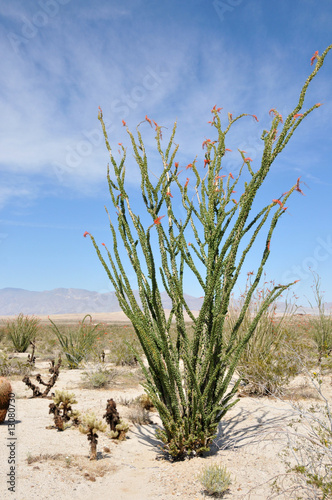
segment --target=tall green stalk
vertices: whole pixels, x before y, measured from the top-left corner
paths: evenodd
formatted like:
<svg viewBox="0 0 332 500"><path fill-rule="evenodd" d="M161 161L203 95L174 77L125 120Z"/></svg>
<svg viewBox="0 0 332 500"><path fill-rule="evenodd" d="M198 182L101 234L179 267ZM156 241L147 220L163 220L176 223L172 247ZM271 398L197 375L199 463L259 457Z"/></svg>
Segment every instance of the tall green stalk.
<svg viewBox="0 0 332 500"><path fill-rule="evenodd" d="M253 214L253 203L273 163L304 118L321 104L316 104L301 115L305 94L309 84L322 65L330 45L321 56L315 55L315 68L303 86L297 105L283 123L281 115L275 110L270 130L262 133L264 148L260 167L255 168L244 152L239 151L243 165L235 179L232 174L222 175L222 163L226 150L226 136L236 122L247 115L243 114L235 118L228 114L228 125L224 131L216 105L212 110L216 139L203 142L206 151L204 165L198 165L197 158L189 166L195 178L194 197L188 190L189 177L184 184L180 179L179 165L175 160L178 148L174 142L176 122L165 150L162 146L162 128L155 123L157 149L164 169L156 181L151 176L145 147L138 125L136 138L127 128L136 162L140 170L142 200L151 223L149 227L133 209L136 201L128 198L126 179L126 149L121 145L122 155L120 161L116 162L108 138L101 109L99 115L111 161L112 175L108 166L107 175L110 196L117 213L116 221L109 214L109 220L112 237L112 251L105 247L109 263L101 252L93 236L89 235L99 258L113 286L121 308L132 323L148 362L148 369L136 352L146 378L145 388L158 411L164 427L159 434L170 454L175 458L201 453L209 448L220 420L234 404L239 382L231 387L230 383L242 353L264 312L292 283L276 286L268 293L240 341L238 334L270 253L270 243L277 223L286 210L285 203L294 191L300 191L299 181L288 191ZM239 277L245 260L259 233L265 230L265 239L261 259L237 320L227 338L223 334L232 292ZM194 317L184 297L184 271L191 271L203 291L204 297L198 317ZM136 275L140 301L135 296L128 275L128 266L123 256L123 248ZM159 278L172 304L169 318L165 314L162 303ZM248 178L241 196L236 202L232 193L244 174ZM174 319L176 327L176 339L171 339L170 328ZM186 215L181 220L177 214L181 202ZM186 311L193 324L190 330L185 321ZM155 255L160 255L161 267L156 264ZM157 239L159 248L154 247L153 238ZM188 242L188 233L195 243ZM146 117L146 121L152 126L151 120ZM123 247L118 247L121 238Z"/></svg>

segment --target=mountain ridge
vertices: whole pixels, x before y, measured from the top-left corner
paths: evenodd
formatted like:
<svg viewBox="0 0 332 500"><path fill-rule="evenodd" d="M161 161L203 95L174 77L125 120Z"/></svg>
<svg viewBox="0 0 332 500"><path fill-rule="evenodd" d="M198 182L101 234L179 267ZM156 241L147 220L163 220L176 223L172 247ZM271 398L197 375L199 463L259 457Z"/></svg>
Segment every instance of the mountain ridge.
<svg viewBox="0 0 332 500"><path fill-rule="evenodd" d="M7 287L0 290L0 316L14 316L22 313L25 315L43 315L93 313L113 313L121 311L115 292L107 292L103 293L77 288L65 288L61 287L50 290L38 291L32 291L20 288ZM203 302L203 297L198 298L184 293L184 297L191 311L199 311ZM162 292L161 296L164 309L171 309L171 301L166 292ZM318 314L317 308L305 307L299 307L298 313L307 314ZM285 308L285 302L277 302L277 312L282 313ZM332 308L332 302L325 304L325 309L326 315ZM133 292L140 305L139 295L138 291Z"/></svg>
<svg viewBox="0 0 332 500"><path fill-rule="evenodd" d="M94 313L109 313L121 311L115 292L111 292L101 293L84 289L72 288L56 288L51 290L37 291L32 291L20 288L7 287L0 290L0 316L12 316L22 313L26 315L42 315L83 313L87 311ZM199 310L203 300L186 294L185 297L191 310ZM163 307L166 309L171 309L171 302L165 291L161 293ZM140 305L139 295L138 291L133 292Z"/></svg>

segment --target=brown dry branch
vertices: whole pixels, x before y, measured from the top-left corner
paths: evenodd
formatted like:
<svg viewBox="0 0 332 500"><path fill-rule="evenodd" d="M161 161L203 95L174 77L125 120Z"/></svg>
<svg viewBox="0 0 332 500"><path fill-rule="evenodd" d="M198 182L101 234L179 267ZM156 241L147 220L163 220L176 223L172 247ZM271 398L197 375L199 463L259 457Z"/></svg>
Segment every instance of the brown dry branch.
<svg viewBox="0 0 332 500"><path fill-rule="evenodd" d="M51 365L48 371L52 374L48 382L43 381L40 374L36 374L36 379L40 384L45 386L46 388L43 393L37 385L33 384L28 376L25 376L22 380L33 392L33 397L39 397L46 398L48 395L51 389L55 384L59 376L59 371L61 364L62 360L61 359L61 355L59 355L58 363L55 366L55 361L51 359Z"/></svg>
<svg viewBox="0 0 332 500"><path fill-rule="evenodd" d="M28 355L28 362L30 365L34 365L36 360L36 358L34 354L35 352L35 348L36 346L34 341L30 341L30 343L32 346L32 353Z"/></svg>

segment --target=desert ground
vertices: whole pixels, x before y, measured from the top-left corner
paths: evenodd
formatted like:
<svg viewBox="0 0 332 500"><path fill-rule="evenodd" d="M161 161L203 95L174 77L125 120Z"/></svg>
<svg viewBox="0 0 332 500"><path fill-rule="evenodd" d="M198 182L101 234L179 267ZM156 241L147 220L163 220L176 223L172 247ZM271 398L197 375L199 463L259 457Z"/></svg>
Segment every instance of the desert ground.
<svg viewBox="0 0 332 500"><path fill-rule="evenodd" d="M74 407L83 412L92 409L102 419L108 398L114 398L121 417L131 425L126 438L123 442L111 438L105 433L99 433L97 461L89 460L90 447L86 436L73 427L61 432L53 427L53 419L49 412L50 399L32 398L32 391L16 376L11 380L15 401L15 434L11 438L8 418L0 427L1 499L23 500L42 499L83 500L92 498L122 500L167 500L178 498L185 500L198 500L209 497L197 477L203 466L213 463L225 465L232 476L232 484L223 499L239 499L266 500L275 497L271 489L272 479L285 472L286 466L279 455L287 444L287 425L296 414L291 401L274 398L241 397L238 403L226 414L219 427L218 435L210 452L203 456L173 463L164 453L155 437L155 431L160 422L158 415L151 410L150 417L152 423L145 425L131 424L130 417L131 408L125 403L144 392L136 375L137 367L116 367L117 375L106 389L87 389L82 384L83 369L72 370L61 368L59 377L52 391L63 389L74 393L78 403ZM8 490L7 475L10 471L10 448L7 443L13 443L15 458L15 492ZM38 373L47 378L49 361L37 358L31 380ZM293 388L309 389L308 384L303 378L298 377L292 381ZM95 318L99 321L120 321L125 319L112 313L112 317ZM332 395L330 380L326 380L325 394L331 401ZM308 398L308 390L302 404L310 406L318 400ZM285 494L280 494L278 498L293 498Z"/></svg>

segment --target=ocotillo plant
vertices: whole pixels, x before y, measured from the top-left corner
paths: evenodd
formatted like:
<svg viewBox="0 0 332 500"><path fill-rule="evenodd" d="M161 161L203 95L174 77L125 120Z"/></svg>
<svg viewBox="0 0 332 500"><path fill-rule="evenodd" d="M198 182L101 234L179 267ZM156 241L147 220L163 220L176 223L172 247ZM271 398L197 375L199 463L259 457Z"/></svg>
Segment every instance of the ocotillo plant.
<svg viewBox="0 0 332 500"><path fill-rule="evenodd" d="M248 326L246 334L238 341L238 332L269 256L273 233L280 218L286 211L285 203L294 191L302 192L299 179L291 189L259 209L258 213L253 214L253 203L274 161L305 117L321 104L316 104L300 114L308 86L321 67L330 45L320 57L317 51L310 61L316 65L303 86L296 106L284 121L277 110L271 109L272 121L270 130L264 130L262 136L264 147L260 166L256 166L244 152L239 150L239 161L242 165L237 176L223 174L223 159L226 154L226 135L238 120L248 115L244 113L234 118L228 113L228 123L224 131L219 114L222 108L213 107L211 124L216 132L215 140L206 139L202 146L206 148L204 164L199 165L197 158L187 166L196 181L190 193L189 176L185 183L181 182L179 164L175 161L178 147L174 142L176 122L166 148L162 149L162 128L155 122L157 148L161 159L162 171L158 177L151 176L145 147L138 125L137 139L127 127L136 162L140 168L142 201L151 225L144 223L140 215L133 211L137 201L129 199L125 166L126 150L121 144L120 161L116 161L109 141L101 108L98 115L102 126L113 172L108 167L107 176L110 196L116 211L116 223L107 210L112 237L112 251L104 244L110 265L107 263L93 236L86 232L84 236L90 235L98 256L113 286L121 308L132 323L148 362L148 369L135 352L146 377L145 388L162 419L163 429L159 434L170 454L175 458L201 453L209 448L220 420L233 405L238 383L231 387L230 382L243 351L263 313L292 283L276 285L268 294ZM238 318L226 342L223 332L232 292L239 277L244 263L258 236L264 230L265 238L260 261ZM185 299L184 290L184 272L191 272L204 293L203 301L198 317L194 317ZM127 256L136 276L140 302L136 298L128 273ZM163 286L173 305L167 318L162 305L161 292ZM244 175L243 192L237 202L233 197L235 186L239 187ZM175 340L170 335L171 320L175 320L177 334ZM181 220L176 210L181 203L185 216ZM185 310L192 322L191 331L185 321ZM159 270L156 255L162 260ZM153 124L146 115L144 123Z"/></svg>

